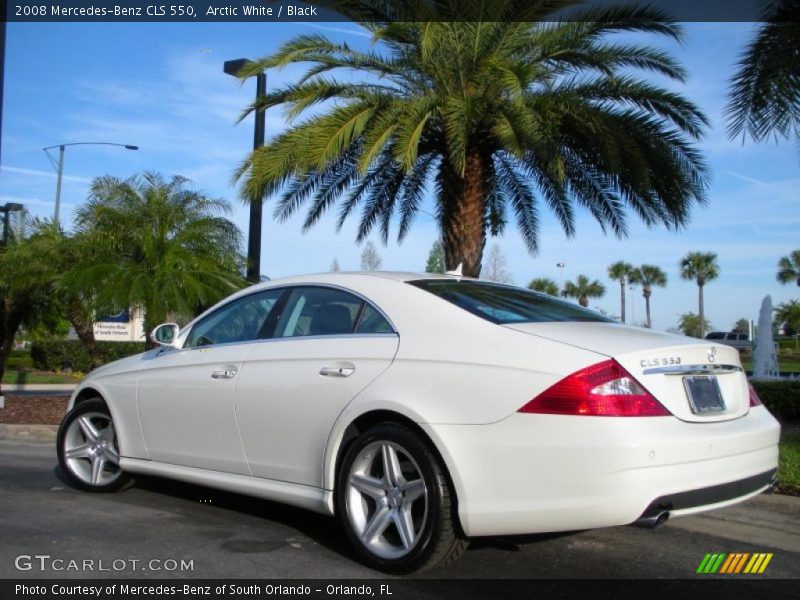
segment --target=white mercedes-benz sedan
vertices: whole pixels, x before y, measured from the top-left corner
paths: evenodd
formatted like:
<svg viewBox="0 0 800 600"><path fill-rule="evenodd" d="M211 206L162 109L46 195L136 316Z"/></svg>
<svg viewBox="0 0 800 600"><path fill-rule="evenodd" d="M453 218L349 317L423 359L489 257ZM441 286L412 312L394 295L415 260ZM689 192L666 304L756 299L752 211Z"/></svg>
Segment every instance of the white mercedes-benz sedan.
<svg viewBox="0 0 800 600"><path fill-rule="evenodd" d="M58 460L71 481L82 490L103 492L121 488L130 473L162 476L270 499L338 517L360 558L373 567L391 572L408 572L453 561L465 550L469 537L585 529L636 523L655 526L671 518L734 504L772 488L777 467L779 426L748 384L736 350L729 346L622 325L572 304L520 288L454 276L372 272L319 274L271 281L237 292L180 329L175 324L162 324L151 333L159 348L97 368L76 389L58 435Z"/></svg>

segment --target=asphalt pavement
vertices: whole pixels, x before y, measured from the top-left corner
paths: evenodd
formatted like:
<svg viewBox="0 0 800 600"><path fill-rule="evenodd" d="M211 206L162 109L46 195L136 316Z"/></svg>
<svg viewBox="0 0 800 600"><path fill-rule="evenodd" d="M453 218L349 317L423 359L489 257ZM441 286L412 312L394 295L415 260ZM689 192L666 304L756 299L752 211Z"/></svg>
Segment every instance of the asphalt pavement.
<svg viewBox="0 0 800 600"><path fill-rule="evenodd" d="M384 576L356 563L338 523L331 518L261 500L156 478L138 478L136 485L116 494L88 494L69 487L57 467L53 442L0 440L0 578L290 578L375 578ZM765 573L751 578L800 578L800 498L761 496L745 504L705 515L673 520L655 531L629 527L557 534L477 539L462 559L449 566L421 575L444 580L471 578L503 579L524 578L674 578L717 577L694 574L706 553L774 553Z"/></svg>

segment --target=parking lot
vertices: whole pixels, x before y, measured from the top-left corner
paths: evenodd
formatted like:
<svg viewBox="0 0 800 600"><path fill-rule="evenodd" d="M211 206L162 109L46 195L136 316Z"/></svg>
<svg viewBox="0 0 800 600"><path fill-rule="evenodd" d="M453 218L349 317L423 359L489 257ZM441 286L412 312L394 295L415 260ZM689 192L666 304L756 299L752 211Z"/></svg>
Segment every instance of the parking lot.
<svg viewBox="0 0 800 600"><path fill-rule="evenodd" d="M257 499L153 478L140 478L135 486L115 495L87 494L72 489L59 477L53 443L0 440L0 578L214 578L375 578L384 576L356 564L336 520ZM775 554L764 574L747 578L800 578L800 498L764 495L744 505L701 516L676 520L655 531L627 527L570 533L476 540L463 558L446 568L420 575L440 579L587 578L692 578L706 552L766 552Z"/></svg>

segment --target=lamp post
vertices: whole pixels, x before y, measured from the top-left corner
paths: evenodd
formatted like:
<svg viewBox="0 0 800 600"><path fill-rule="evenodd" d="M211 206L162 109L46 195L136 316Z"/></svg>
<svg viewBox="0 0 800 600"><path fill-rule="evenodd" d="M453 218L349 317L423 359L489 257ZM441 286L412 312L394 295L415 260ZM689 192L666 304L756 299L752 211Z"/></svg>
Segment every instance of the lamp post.
<svg viewBox="0 0 800 600"><path fill-rule="evenodd" d="M566 266L565 262L559 262L555 265L560 269L560 291L563 291L564 285L564 270Z"/></svg>
<svg viewBox="0 0 800 600"><path fill-rule="evenodd" d="M255 284L260 281L261 261L262 216L263 198L250 198L250 208L247 259L247 280ZM265 113L262 109L255 111L255 118L253 150L257 149L264 145L265 135ZM238 76L239 72L246 66L253 63L247 59L241 58L224 62L224 73L234 76ZM266 94L266 74L262 71L256 75L256 100Z"/></svg>
<svg viewBox="0 0 800 600"><path fill-rule="evenodd" d="M54 223L58 228L59 222L60 202L64 160L65 149L67 146L88 145L102 145L122 147L128 150L139 150L138 146L133 145L105 142L76 142L57 145L43 148L45 153L57 172L57 177L54 216ZM59 147L59 154L57 162L48 151Z"/></svg>

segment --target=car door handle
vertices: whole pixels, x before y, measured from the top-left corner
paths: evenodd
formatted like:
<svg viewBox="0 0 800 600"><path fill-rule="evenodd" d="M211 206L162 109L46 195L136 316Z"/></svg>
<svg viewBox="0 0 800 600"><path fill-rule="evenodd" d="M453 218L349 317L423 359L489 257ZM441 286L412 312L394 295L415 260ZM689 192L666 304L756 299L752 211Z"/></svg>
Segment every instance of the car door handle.
<svg viewBox="0 0 800 600"><path fill-rule="evenodd" d="M322 367L319 373L323 376L334 377L347 377L353 374L355 370L355 366L354 364L346 362L338 363L332 365Z"/></svg>
<svg viewBox="0 0 800 600"><path fill-rule="evenodd" d="M238 371L236 368L228 368L223 370L216 370L211 372L211 377L215 379L231 379L235 377Z"/></svg>

